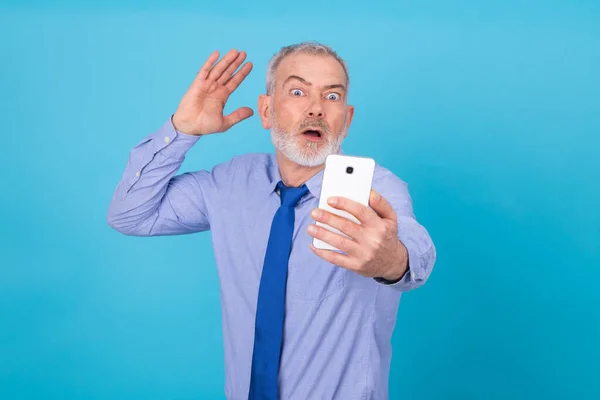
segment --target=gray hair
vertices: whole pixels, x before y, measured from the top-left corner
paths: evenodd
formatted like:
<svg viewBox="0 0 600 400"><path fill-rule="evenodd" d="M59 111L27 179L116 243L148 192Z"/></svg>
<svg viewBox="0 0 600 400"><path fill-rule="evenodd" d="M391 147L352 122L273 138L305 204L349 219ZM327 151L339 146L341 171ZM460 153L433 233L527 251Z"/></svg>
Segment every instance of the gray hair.
<svg viewBox="0 0 600 400"><path fill-rule="evenodd" d="M267 67L266 86L267 94L272 95L275 91L276 82L275 81L275 77L277 68L283 59L288 56L294 54L301 53L317 55L326 55L334 57L341 65L345 73L347 90L350 82L346 62L330 47L315 41L311 41L307 42L303 42L286 46L280 49L270 60Z"/></svg>

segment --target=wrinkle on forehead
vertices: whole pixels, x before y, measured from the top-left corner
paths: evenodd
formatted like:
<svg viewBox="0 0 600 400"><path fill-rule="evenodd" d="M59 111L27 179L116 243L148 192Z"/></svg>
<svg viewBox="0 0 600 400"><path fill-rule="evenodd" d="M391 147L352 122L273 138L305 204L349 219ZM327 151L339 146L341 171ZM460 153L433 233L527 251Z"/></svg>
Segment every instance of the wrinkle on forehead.
<svg viewBox="0 0 600 400"><path fill-rule="evenodd" d="M304 80L311 83L322 81L327 81L321 86L336 85L343 85L345 91L347 87L347 78L343 67L335 58L329 55L309 54L300 53L287 56L282 60L277 69L276 74L277 86L280 87L284 85L288 77L292 75L300 77Z"/></svg>

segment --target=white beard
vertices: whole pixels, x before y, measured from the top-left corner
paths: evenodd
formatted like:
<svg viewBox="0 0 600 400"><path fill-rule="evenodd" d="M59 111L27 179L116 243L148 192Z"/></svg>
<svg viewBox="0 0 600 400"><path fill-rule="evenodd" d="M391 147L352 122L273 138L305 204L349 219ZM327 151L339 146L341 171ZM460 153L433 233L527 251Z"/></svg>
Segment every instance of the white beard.
<svg viewBox="0 0 600 400"><path fill-rule="evenodd" d="M323 139L325 142L319 150L320 142L307 141L306 146L300 147L298 135L295 135L280 128L273 114L271 114L271 136L274 146L291 161L302 166L313 167L324 164L327 156L331 154L338 154L347 131L347 118L342 130L339 134L334 136L327 132L323 132Z"/></svg>

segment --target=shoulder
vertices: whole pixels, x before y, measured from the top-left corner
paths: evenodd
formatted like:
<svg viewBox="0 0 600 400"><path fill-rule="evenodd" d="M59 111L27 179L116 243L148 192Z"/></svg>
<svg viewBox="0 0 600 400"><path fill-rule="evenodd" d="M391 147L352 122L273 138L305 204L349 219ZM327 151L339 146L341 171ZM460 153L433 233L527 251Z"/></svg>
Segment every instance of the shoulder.
<svg viewBox="0 0 600 400"><path fill-rule="evenodd" d="M391 170L379 164L376 164L375 167L373 179L373 189L381 193L386 192L403 192L407 190L407 183L403 180Z"/></svg>
<svg viewBox="0 0 600 400"><path fill-rule="evenodd" d="M266 153L246 153L232 156L227 160L214 165L212 168L212 173L219 173L226 172L231 174L240 171L248 172L249 171L259 171L268 167L270 160L270 154Z"/></svg>
<svg viewBox="0 0 600 400"><path fill-rule="evenodd" d="M408 184L392 171L386 167L376 164L373 180L372 188L390 203L397 213L404 215L414 215L412 210L413 204L412 199L409 193Z"/></svg>
<svg viewBox="0 0 600 400"><path fill-rule="evenodd" d="M206 170L201 170L192 172L193 175L200 179L207 178L222 187L227 186L243 187L247 185L251 186L264 182L268 174L271 159L271 155L267 153L246 153L233 156L225 161L221 162Z"/></svg>
<svg viewBox="0 0 600 400"><path fill-rule="evenodd" d="M274 158L272 154L266 153L245 153L233 157L227 162L225 164L228 170L235 174L238 178L248 181L265 179L269 174Z"/></svg>
<svg viewBox="0 0 600 400"><path fill-rule="evenodd" d="M246 153L244 154L237 155L231 158L230 163L235 164L237 167L245 169L259 169L264 168L269 166L272 161L272 154L268 153Z"/></svg>

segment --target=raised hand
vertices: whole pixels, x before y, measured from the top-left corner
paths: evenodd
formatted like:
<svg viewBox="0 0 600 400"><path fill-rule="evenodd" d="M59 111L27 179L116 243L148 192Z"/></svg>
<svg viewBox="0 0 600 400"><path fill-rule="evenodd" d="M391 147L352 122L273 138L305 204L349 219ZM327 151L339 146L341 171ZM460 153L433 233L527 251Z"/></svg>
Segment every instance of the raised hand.
<svg viewBox="0 0 600 400"><path fill-rule="evenodd" d="M228 131L235 124L253 115L253 110L248 107L240 107L225 117L223 113L225 105L229 97L251 71L253 65L248 61L236 72L238 68L246 58L246 52L232 49L218 62L213 66L219 57L219 52L215 51L209 56L180 102L176 111L173 116L172 121L177 130L184 133L194 135L203 135Z"/></svg>

